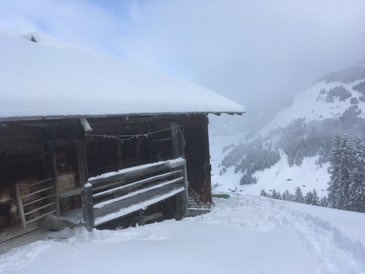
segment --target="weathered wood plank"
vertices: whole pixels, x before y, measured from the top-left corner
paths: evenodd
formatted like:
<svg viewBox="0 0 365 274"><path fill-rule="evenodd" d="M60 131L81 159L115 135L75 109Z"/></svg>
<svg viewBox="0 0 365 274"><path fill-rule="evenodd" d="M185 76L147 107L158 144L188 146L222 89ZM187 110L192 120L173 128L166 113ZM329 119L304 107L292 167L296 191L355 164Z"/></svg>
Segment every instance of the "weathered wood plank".
<svg viewBox="0 0 365 274"><path fill-rule="evenodd" d="M81 188L77 188L75 189L59 193L59 197L62 198L72 197L73 196L80 195L81 191Z"/></svg>
<svg viewBox="0 0 365 274"><path fill-rule="evenodd" d="M48 181L48 183L52 182L53 178L49 178L51 179L47 179L45 180L39 181L32 183L28 184L20 183L19 188L20 192L21 191L25 188L28 189L40 184L47 183Z"/></svg>
<svg viewBox="0 0 365 274"><path fill-rule="evenodd" d="M153 214L148 215L144 215L143 217L143 221L144 223L159 219L163 217L163 213L162 212L158 212Z"/></svg>
<svg viewBox="0 0 365 274"><path fill-rule="evenodd" d="M99 211L100 216L96 217L95 226L97 226L108 222L114 219L122 217L134 212L138 211L156 203L160 202L176 195L181 192L185 190L181 185L179 185L166 191L162 190L157 191L149 197L145 197L143 201L129 203L125 200L125 206L120 207L116 207L114 211L113 210L109 212L104 212L106 213L101 215Z"/></svg>
<svg viewBox="0 0 365 274"><path fill-rule="evenodd" d="M179 184L177 183L175 184L171 184L157 189L153 189L147 192L131 196L125 199L120 200L103 207L99 208L94 208L94 213L95 217L99 217L108 214L119 211L120 209L125 208L129 206L138 204L142 202L153 198L153 197L162 195L165 193L167 193L173 189L183 187Z"/></svg>
<svg viewBox="0 0 365 274"><path fill-rule="evenodd" d="M35 222L40 220L46 217L51 214L55 213L56 211L57 210L54 210L50 211L46 213L36 217L37 218L34 218L26 222L27 226L28 225Z"/></svg>
<svg viewBox="0 0 365 274"><path fill-rule="evenodd" d="M92 189L92 185L90 184L86 184L83 189L82 191L83 201L83 217L86 227L88 231L92 231L92 230L94 226L94 215L93 202Z"/></svg>
<svg viewBox="0 0 365 274"><path fill-rule="evenodd" d="M109 205L116 202L127 199L134 196L141 195L150 191L156 189L162 188L168 185L173 184L179 183L183 182L183 177L178 177L178 178L171 180L167 181L163 181L157 184L134 191L122 196L112 199L100 202L101 203L94 204L94 209L97 208L101 208Z"/></svg>
<svg viewBox="0 0 365 274"><path fill-rule="evenodd" d="M142 210L146 207L176 195L181 202L179 209L181 218L186 215L187 201L186 197L187 189L186 168L186 160L181 158L171 160L163 161L124 169L117 172L110 172L98 177L90 178L84 188L82 194L84 213L84 221L88 230L91 231L93 227L126 215L136 211ZM101 201L95 204L94 199L98 199ZM95 192L101 189L106 189L100 192ZM143 187L146 183L147 186Z"/></svg>
<svg viewBox="0 0 365 274"><path fill-rule="evenodd" d="M44 188L30 193L25 195L22 195L22 198L27 198L36 194L50 190L55 188L55 186L50 186L45 188Z"/></svg>
<svg viewBox="0 0 365 274"><path fill-rule="evenodd" d="M24 214L26 216L33 213L37 212L42 209L49 207L53 205L56 205L56 202L52 202L50 203L49 203L45 205L35 208L34 210L28 211Z"/></svg>
<svg viewBox="0 0 365 274"><path fill-rule="evenodd" d="M94 198L98 198L103 196L112 194L116 194L136 188L141 186L145 184L160 180L170 177L175 176L181 176L183 171L179 170L178 170L170 172L154 176L128 184L110 189L97 193L93 195ZM93 188L96 189L98 188Z"/></svg>
<svg viewBox="0 0 365 274"><path fill-rule="evenodd" d="M29 202L23 204L24 208L25 207L29 205L33 204L40 201L54 197L56 194L52 194L52 195L45 196L35 200L33 200Z"/></svg>
<svg viewBox="0 0 365 274"><path fill-rule="evenodd" d="M139 176L143 177L148 175L166 170L177 168L185 164L185 159L181 158L177 158L179 159L158 162L156 163L137 166L138 167L127 168L118 172L112 173L108 176L108 174L99 177L89 178L89 182L95 187L105 184L113 183L119 181L125 181Z"/></svg>

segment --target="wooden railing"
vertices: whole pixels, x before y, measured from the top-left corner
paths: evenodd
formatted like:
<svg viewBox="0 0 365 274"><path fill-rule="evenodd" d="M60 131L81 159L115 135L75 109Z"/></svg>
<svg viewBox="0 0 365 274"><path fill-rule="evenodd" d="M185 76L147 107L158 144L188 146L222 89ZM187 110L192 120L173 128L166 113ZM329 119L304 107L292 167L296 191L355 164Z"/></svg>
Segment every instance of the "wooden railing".
<svg viewBox="0 0 365 274"><path fill-rule="evenodd" d="M124 169L117 172L106 173L96 177L90 178L82 190L83 208L83 217L86 228L90 231L95 227L106 223L134 212L140 211L151 205L162 201L173 196L178 195L180 203L177 210L182 217L185 216L187 209L187 187L186 162L182 157L177 159L153 163Z"/></svg>
<svg viewBox="0 0 365 274"><path fill-rule="evenodd" d="M40 221L46 218L48 215L56 213L57 209L56 192L56 188L55 184L54 179L49 179L41 181L37 181L30 183L16 183L16 194L19 211L19 213L23 228L26 229L29 225Z"/></svg>

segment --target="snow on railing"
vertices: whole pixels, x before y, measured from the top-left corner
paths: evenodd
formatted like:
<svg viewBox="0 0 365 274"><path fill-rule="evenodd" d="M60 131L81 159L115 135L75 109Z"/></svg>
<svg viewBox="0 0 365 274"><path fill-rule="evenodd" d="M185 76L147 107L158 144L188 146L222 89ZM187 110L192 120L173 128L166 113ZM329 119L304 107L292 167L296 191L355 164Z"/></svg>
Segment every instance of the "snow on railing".
<svg viewBox="0 0 365 274"><path fill-rule="evenodd" d="M159 202L176 195L180 195L181 197L177 214L178 218L184 217L187 210L187 187L186 162L184 158L179 158L171 160L163 161L133 167L120 170L116 172L109 172L96 177L89 178L82 191L83 205L83 216L86 227L90 231L95 227L137 211L145 209L146 207Z"/></svg>

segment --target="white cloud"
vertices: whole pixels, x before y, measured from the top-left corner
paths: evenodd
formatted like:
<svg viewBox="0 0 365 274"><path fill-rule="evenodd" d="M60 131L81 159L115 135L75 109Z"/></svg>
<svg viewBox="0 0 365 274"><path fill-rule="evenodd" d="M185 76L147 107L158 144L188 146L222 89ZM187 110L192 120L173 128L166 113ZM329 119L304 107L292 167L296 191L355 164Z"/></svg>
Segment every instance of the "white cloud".
<svg viewBox="0 0 365 274"><path fill-rule="evenodd" d="M29 31L31 28L49 32L63 40L120 55L134 62L182 75L239 101L252 110L256 107L265 107L276 100L298 91L326 72L351 64L365 58L365 1L361 0L290 0L266 1L216 0L198 1L194 0L174 1L163 0L147 1L123 1L124 5L112 4L108 1L60 1L44 0L22 1L18 0L10 1L0 0L0 26Z"/></svg>
<svg viewBox="0 0 365 274"><path fill-rule="evenodd" d="M0 0L1 9L0 12L0 25L20 32L34 31L40 31L50 33L62 40L97 49L112 52L116 46L116 41L120 36L120 29L124 23L122 18L117 17L108 10L86 1L72 1L68 0L64 1L40 0L24 1L17 0L13 1L8 1Z"/></svg>
<svg viewBox="0 0 365 274"><path fill-rule="evenodd" d="M129 58L142 63L153 64L166 68L179 68L181 72L188 74L197 81L243 102L249 102L255 105L266 104L263 96L271 92L273 98L287 95L288 93L298 91L323 73L358 61L365 56L364 48L365 40L365 2L356 0L352 1L329 0L313 1L198 1L187 0L183 1L156 1L140 6L137 19L130 22L131 33L123 39L122 51L127 53ZM272 98L267 100L272 102Z"/></svg>

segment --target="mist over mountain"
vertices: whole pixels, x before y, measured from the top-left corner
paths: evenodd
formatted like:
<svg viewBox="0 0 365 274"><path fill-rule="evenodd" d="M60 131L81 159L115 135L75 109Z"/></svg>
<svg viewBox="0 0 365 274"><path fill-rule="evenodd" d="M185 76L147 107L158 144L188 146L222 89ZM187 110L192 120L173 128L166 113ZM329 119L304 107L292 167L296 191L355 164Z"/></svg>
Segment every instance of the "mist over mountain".
<svg viewBox="0 0 365 274"><path fill-rule="evenodd" d="M316 189L319 193L319 197L327 194L328 183L330 179L328 171L329 163L329 157L335 136L343 134L364 139L365 135L365 62L363 61L354 66L326 74L307 89L295 95L292 103L278 111L272 118L258 117L256 124L257 128L250 131L243 129L228 138L218 136L224 132L228 134L233 132L215 129L213 122L211 140L213 146L212 150L217 151L220 145L224 155L214 159L213 182L218 190L227 188L225 184L227 178L234 178L236 185L229 184L228 188L239 190L249 193L258 194L261 189L275 189L282 192L286 190L293 192L297 186L302 187L304 193ZM231 124L237 123L238 119L236 118ZM229 122L223 124L228 128Z"/></svg>

